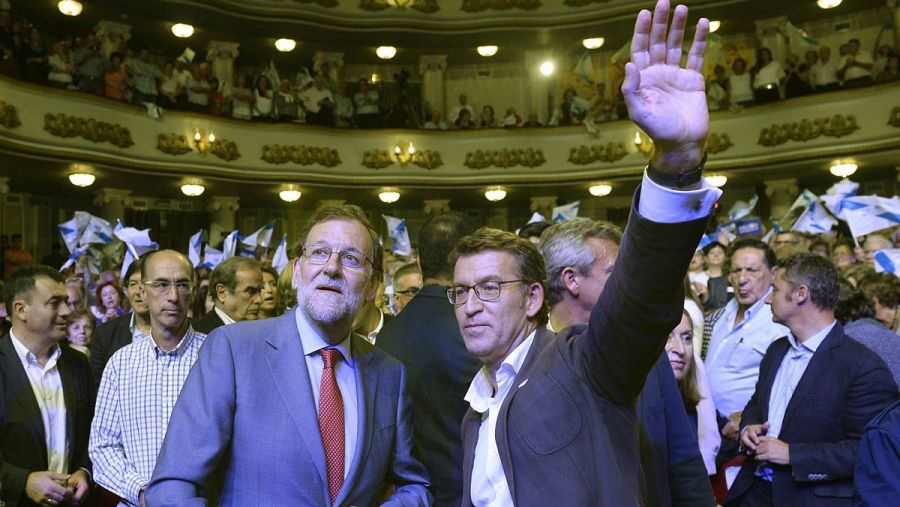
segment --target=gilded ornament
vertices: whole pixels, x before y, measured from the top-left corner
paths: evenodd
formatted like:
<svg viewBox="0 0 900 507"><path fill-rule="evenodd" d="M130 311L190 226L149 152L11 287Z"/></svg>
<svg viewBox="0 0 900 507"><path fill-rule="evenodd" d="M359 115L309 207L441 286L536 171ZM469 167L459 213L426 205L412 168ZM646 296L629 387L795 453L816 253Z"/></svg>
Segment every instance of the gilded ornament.
<svg viewBox="0 0 900 507"><path fill-rule="evenodd" d="M463 0L461 10L465 12L479 12L487 10L507 10L511 9L532 10L542 6L541 0Z"/></svg>
<svg viewBox="0 0 900 507"><path fill-rule="evenodd" d="M425 169L434 169L444 164L438 151L424 150L422 151L416 151L412 157L411 163Z"/></svg>
<svg viewBox="0 0 900 507"><path fill-rule="evenodd" d="M624 143L615 143L611 142L604 145L598 145L590 146L582 145L570 149L569 162L578 165L585 165L600 161L610 163L624 158L627 154Z"/></svg>
<svg viewBox="0 0 900 507"><path fill-rule="evenodd" d="M20 125L21 123L18 117L16 107L3 101L0 101L0 124L8 128L14 128Z"/></svg>
<svg viewBox="0 0 900 507"><path fill-rule="evenodd" d="M466 153L464 165L473 169L481 169L493 166L501 168L505 168L517 166L532 167L536 167L542 165L546 160L541 149L526 148L528 149L512 149L490 150L486 151L478 150Z"/></svg>
<svg viewBox="0 0 900 507"><path fill-rule="evenodd" d="M44 129L52 135L65 138L74 137L81 137L95 143L108 142L120 148L126 148L134 144L131 137L129 129L116 124L112 124L98 121L92 118L83 118L71 116L62 113L56 114L46 113L45 118L45 124Z"/></svg>
<svg viewBox="0 0 900 507"><path fill-rule="evenodd" d="M380 11L392 7L400 9L411 9L426 13L432 13L440 10L437 0L360 0L359 7L364 10L371 11Z"/></svg>
<svg viewBox="0 0 900 507"><path fill-rule="evenodd" d="M309 165L318 164L327 167L333 167L340 164L341 160L338 153L335 149L323 147L308 147L304 145L296 146L273 144L273 145L263 145L261 159L272 164L282 164L291 162L302 165Z"/></svg>
<svg viewBox="0 0 900 507"><path fill-rule="evenodd" d="M889 119L888 124L895 127L900 127L900 106L895 106L891 111Z"/></svg>
<svg viewBox="0 0 900 507"><path fill-rule="evenodd" d="M188 143L185 135L180 135L173 133L168 134L159 134L158 137L157 149L164 153L174 155L181 155L192 151L191 147Z"/></svg>
<svg viewBox="0 0 900 507"><path fill-rule="evenodd" d="M392 165L393 163L389 154L386 150L372 150L363 152L363 158L362 165L368 168L377 169L381 169Z"/></svg>
<svg viewBox="0 0 900 507"><path fill-rule="evenodd" d="M728 134L723 134L711 133L708 137L706 143L706 151L711 154L715 154L723 152L733 146L733 145Z"/></svg>
<svg viewBox="0 0 900 507"><path fill-rule="evenodd" d="M310 3L329 8L338 6L339 4L338 0L293 0L293 1L304 4L310 4Z"/></svg>
<svg viewBox="0 0 900 507"><path fill-rule="evenodd" d="M212 142L208 152L226 161L233 161L241 156L238 150L238 148L235 142L223 139L217 139Z"/></svg>
<svg viewBox="0 0 900 507"><path fill-rule="evenodd" d="M775 146L785 143L790 140L804 142L823 136L839 138L850 134L859 129L854 115L843 115L837 114L830 118L804 119L798 122L774 124L761 130L758 143L763 146Z"/></svg>

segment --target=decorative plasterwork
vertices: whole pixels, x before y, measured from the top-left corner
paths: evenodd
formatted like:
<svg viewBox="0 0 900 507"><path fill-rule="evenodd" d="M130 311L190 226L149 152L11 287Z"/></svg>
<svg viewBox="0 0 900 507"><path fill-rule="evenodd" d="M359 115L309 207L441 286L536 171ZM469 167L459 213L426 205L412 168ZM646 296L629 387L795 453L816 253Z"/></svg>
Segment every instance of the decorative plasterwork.
<svg viewBox="0 0 900 507"><path fill-rule="evenodd" d="M359 0L359 8L368 11L380 11L388 8L411 9L425 13L432 13L440 10L437 0Z"/></svg>
<svg viewBox="0 0 900 507"><path fill-rule="evenodd" d="M186 135L180 135L173 133L168 134L159 134L158 136L157 149L164 153L172 155L181 155L192 151L191 147L188 143Z"/></svg>
<svg viewBox="0 0 900 507"><path fill-rule="evenodd" d="M430 150L419 150L414 153L412 157L411 163L425 169L434 169L444 164L443 163L439 152Z"/></svg>
<svg viewBox="0 0 900 507"><path fill-rule="evenodd" d="M711 154L715 154L723 152L732 147L733 145L728 134L724 134L710 133L706 142L706 151Z"/></svg>
<svg viewBox="0 0 900 507"><path fill-rule="evenodd" d="M304 145L296 146L273 144L263 146L261 159L266 162L272 164L283 164L289 162L307 166L317 164L327 167L333 167L342 163L338 152L336 149L324 147L308 147Z"/></svg>
<svg viewBox="0 0 900 507"><path fill-rule="evenodd" d="M306 4L312 3L324 7L332 8L339 5L339 0L292 0L295 2Z"/></svg>
<svg viewBox="0 0 900 507"><path fill-rule="evenodd" d="M817 118L813 120L805 119L798 122L779 124L774 124L761 130L758 143L763 146L776 146L791 140L805 142L822 136L839 138L847 135L859 129L854 115L843 115L837 114L830 118Z"/></svg>
<svg viewBox="0 0 900 507"><path fill-rule="evenodd" d="M900 106L895 106L891 111L889 119L888 124L895 127L900 127Z"/></svg>
<svg viewBox="0 0 900 507"><path fill-rule="evenodd" d="M478 150L466 153L464 165L473 169L481 169L493 166L501 168L505 168L517 166L532 167L536 167L542 165L546 160L541 149L528 148L524 149Z"/></svg>
<svg viewBox="0 0 900 507"><path fill-rule="evenodd" d="M479 12L487 10L507 10L511 9L532 10L542 6L541 0L463 0L461 10L465 12Z"/></svg>
<svg viewBox="0 0 900 507"><path fill-rule="evenodd" d="M598 145L590 146L582 145L570 148L569 162L578 165L587 165L599 161L612 163L623 158L628 155L623 142L615 143L611 142L604 145Z"/></svg>
<svg viewBox="0 0 900 507"><path fill-rule="evenodd" d="M363 152L362 166L373 169L381 169L389 166L394 163L386 150L371 150Z"/></svg>
<svg viewBox="0 0 900 507"><path fill-rule="evenodd" d="M18 117L16 108L14 106L3 101L0 101L0 125L9 128L15 128L21 124Z"/></svg>
<svg viewBox="0 0 900 507"><path fill-rule="evenodd" d="M116 124L112 124L98 121L92 118L83 118L71 116L62 113L56 114L46 113L44 130L55 136L66 138L73 137L81 137L95 143L108 142L120 148L126 148L134 144L131 137L129 129Z"/></svg>
<svg viewBox="0 0 900 507"><path fill-rule="evenodd" d="M238 148L235 142L224 139L217 139L211 143L210 153L226 161L233 161L241 156L238 150Z"/></svg>

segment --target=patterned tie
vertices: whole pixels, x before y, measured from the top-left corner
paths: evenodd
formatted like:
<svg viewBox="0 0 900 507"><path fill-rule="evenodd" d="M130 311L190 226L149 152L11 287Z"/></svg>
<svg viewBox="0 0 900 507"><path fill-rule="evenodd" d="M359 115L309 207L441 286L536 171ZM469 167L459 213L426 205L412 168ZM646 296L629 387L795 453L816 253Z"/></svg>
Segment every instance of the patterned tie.
<svg viewBox="0 0 900 507"><path fill-rule="evenodd" d="M335 501L342 486L344 478L345 443L344 436L344 410L342 397L335 377L335 367L341 356L340 350L332 348L325 348L320 350L324 365L321 379L319 403L319 427L325 453L328 484L331 501Z"/></svg>

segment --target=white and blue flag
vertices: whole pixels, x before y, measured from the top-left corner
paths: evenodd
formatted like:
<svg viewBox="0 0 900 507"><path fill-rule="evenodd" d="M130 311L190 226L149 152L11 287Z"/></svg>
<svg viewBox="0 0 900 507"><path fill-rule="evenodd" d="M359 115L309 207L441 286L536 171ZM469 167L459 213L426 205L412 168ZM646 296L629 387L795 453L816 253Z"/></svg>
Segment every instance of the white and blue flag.
<svg viewBox="0 0 900 507"><path fill-rule="evenodd" d="M88 245L83 245L79 246L76 246L65 263L59 268L60 273L65 270L74 264L78 259L80 257L85 254L88 249Z"/></svg>
<svg viewBox="0 0 900 507"><path fill-rule="evenodd" d="M389 236L392 242L391 251L400 256L411 256L412 250L407 228L405 219L382 215L386 222Z"/></svg>
<svg viewBox="0 0 900 507"><path fill-rule="evenodd" d="M886 272L894 274L896 276L900 276L900 249L882 249L874 252L875 270L877 272Z"/></svg>
<svg viewBox="0 0 900 507"><path fill-rule="evenodd" d="M900 197L887 198L867 196L874 200L869 205L852 209L848 208L844 209L844 215L852 234L856 238L881 230L891 228L900 224ZM846 198L842 203L847 202Z"/></svg>
<svg viewBox="0 0 900 507"><path fill-rule="evenodd" d="M189 238L188 256L194 268L196 268L200 265L201 261L202 235L203 228Z"/></svg>
<svg viewBox="0 0 900 507"><path fill-rule="evenodd" d="M289 262L287 254L287 234L283 234L283 236L275 251L272 261L272 266L280 275L286 268Z"/></svg>
<svg viewBox="0 0 900 507"><path fill-rule="evenodd" d="M552 223L558 223L568 221L577 218L580 205L580 201L574 201L574 202L555 207L553 209L551 214L552 218Z"/></svg>
<svg viewBox="0 0 900 507"><path fill-rule="evenodd" d="M223 248L222 252L225 259L235 256L238 239L238 230L234 230L224 238L223 244Z"/></svg>
<svg viewBox="0 0 900 507"><path fill-rule="evenodd" d="M272 220L261 228L248 236L241 238L241 243L253 247L259 247L268 248L271 241L275 225L275 220Z"/></svg>
<svg viewBox="0 0 900 507"><path fill-rule="evenodd" d="M792 231L811 233L817 234L830 232L833 226L837 224L837 220L832 217L821 203L814 201L809 204L807 208L803 213L791 227Z"/></svg>
<svg viewBox="0 0 900 507"><path fill-rule="evenodd" d="M65 244L72 254L76 249L87 225L91 215L89 213L81 211L76 211L72 219L68 221L58 224L58 228Z"/></svg>
<svg viewBox="0 0 900 507"><path fill-rule="evenodd" d="M94 243L109 244L113 242L113 229L109 222L101 218L89 214L88 221L83 233L80 238L81 245Z"/></svg>
<svg viewBox="0 0 900 507"><path fill-rule="evenodd" d="M728 221L737 221L748 216L752 213L758 202L759 196L755 194L750 200L745 202L740 200L736 201L728 213Z"/></svg>
<svg viewBox="0 0 900 507"><path fill-rule="evenodd" d="M823 202L830 212L842 220L843 218L839 212L840 206L840 201L848 197L856 196L860 185L846 178L838 182L828 189L824 195L820 196L820 200Z"/></svg>
<svg viewBox="0 0 900 507"><path fill-rule="evenodd" d="M225 253L207 245L206 244L204 251L204 255L203 262L200 266L212 270L220 263L225 259Z"/></svg>
<svg viewBox="0 0 900 507"><path fill-rule="evenodd" d="M150 229L139 230L135 228L122 226L124 225L118 219L114 232L115 237L125 243L134 247L137 254L142 255L148 251L158 249L159 245L151 239L149 235Z"/></svg>

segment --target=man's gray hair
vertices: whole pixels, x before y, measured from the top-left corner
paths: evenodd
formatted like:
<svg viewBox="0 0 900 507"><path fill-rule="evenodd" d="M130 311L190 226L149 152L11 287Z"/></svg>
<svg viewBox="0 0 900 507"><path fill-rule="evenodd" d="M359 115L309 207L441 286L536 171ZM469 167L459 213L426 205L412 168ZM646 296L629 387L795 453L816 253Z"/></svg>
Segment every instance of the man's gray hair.
<svg viewBox="0 0 900 507"><path fill-rule="evenodd" d="M567 267L571 267L583 274L587 273L595 260L594 252L587 243L588 239L593 238L609 240L617 245L621 243L622 231L612 223L584 218L577 218L572 220L552 225L542 233L539 248L544 258L548 284L548 297L551 307L562 299L562 293L566 290L561 280L561 273Z"/></svg>

